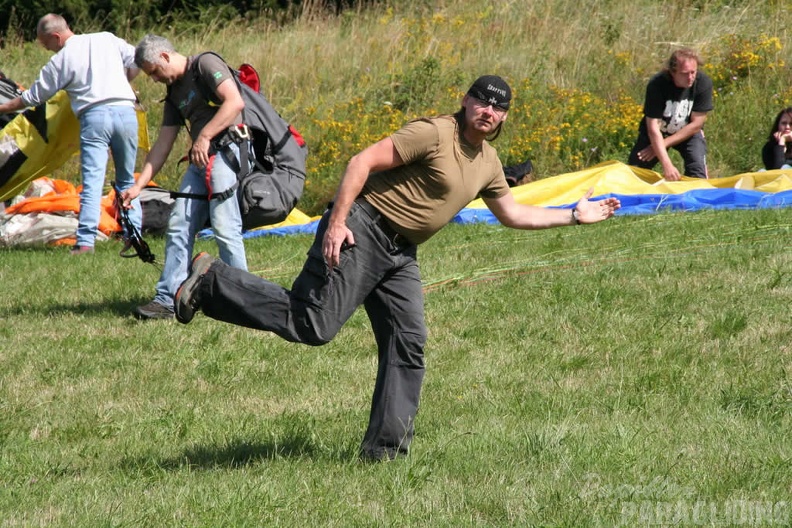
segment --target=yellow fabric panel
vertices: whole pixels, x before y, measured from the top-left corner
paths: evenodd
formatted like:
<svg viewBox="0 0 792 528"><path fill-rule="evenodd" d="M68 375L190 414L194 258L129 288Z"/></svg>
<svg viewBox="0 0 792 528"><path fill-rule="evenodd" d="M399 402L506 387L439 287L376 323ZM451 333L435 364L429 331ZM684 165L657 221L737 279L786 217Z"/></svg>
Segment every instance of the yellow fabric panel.
<svg viewBox="0 0 792 528"><path fill-rule="evenodd" d="M148 152L150 149L150 140L148 132L148 127L146 113L140 105L136 105L136 110L138 122L138 149Z"/></svg>
<svg viewBox="0 0 792 528"><path fill-rule="evenodd" d="M684 177L679 182L666 182L660 174L651 170L633 167L617 161L609 161L581 171L550 177L510 189L518 203L544 206L573 204L590 189L594 189L594 196L611 193L626 195L659 194L678 194L697 189L732 188L773 193L792 189L792 169L787 169L749 173L722 178L704 179ZM480 198L471 202L468 207L476 209L487 208Z"/></svg>
<svg viewBox="0 0 792 528"><path fill-rule="evenodd" d="M286 227L290 226L303 225L322 217L319 216L311 217L299 210L295 208L289 214L285 220L279 223L249 230L252 232L265 230L269 230L280 227Z"/></svg>
<svg viewBox="0 0 792 528"><path fill-rule="evenodd" d="M66 92L60 91L45 104L48 138L42 138L38 131L21 113L0 131L0 143L3 153L0 158L0 163L4 163L8 156L18 149L25 153L27 159L7 182L0 189L0 200L5 200L23 192L31 181L37 177L46 175L63 165L71 156L79 151L79 124L71 109Z"/></svg>

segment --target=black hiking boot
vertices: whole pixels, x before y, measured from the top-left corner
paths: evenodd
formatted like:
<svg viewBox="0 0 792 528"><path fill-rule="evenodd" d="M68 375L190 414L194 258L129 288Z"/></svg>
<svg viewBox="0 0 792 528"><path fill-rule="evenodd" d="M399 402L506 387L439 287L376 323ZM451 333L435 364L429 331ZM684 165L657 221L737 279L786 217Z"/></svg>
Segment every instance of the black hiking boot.
<svg viewBox="0 0 792 528"><path fill-rule="evenodd" d="M136 318L145 320L152 319L170 319L174 317L174 313L170 308L155 301L152 301L144 305L139 306L133 311Z"/></svg>

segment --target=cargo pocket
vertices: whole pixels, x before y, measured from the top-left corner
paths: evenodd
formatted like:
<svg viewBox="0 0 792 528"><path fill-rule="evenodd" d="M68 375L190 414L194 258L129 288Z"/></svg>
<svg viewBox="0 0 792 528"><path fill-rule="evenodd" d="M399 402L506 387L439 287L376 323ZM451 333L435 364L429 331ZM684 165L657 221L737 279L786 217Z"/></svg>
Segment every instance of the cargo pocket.
<svg viewBox="0 0 792 528"><path fill-rule="evenodd" d="M322 256L315 256L313 246L298 278L293 285L292 295L304 302L315 307L323 307L327 302L331 294L332 279L327 266Z"/></svg>

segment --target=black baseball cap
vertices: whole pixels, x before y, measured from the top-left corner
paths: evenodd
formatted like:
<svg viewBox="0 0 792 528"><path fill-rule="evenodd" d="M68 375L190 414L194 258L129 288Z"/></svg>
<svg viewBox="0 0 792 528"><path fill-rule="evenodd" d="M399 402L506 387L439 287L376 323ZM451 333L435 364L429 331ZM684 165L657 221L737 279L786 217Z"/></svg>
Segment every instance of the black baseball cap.
<svg viewBox="0 0 792 528"><path fill-rule="evenodd" d="M501 77L493 75L485 75L478 78L468 90L467 94L479 100L490 104L502 110L508 110L512 96L511 88Z"/></svg>

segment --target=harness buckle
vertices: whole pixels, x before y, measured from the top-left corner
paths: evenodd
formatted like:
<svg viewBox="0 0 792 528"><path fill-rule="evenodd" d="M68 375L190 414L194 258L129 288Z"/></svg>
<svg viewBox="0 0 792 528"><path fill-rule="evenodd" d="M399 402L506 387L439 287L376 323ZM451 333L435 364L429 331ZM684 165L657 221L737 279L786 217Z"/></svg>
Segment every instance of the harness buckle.
<svg viewBox="0 0 792 528"><path fill-rule="evenodd" d="M233 126L229 128L228 132L234 142L238 143L249 140L251 138L250 131L247 125L243 124L238 124L240 125Z"/></svg>

